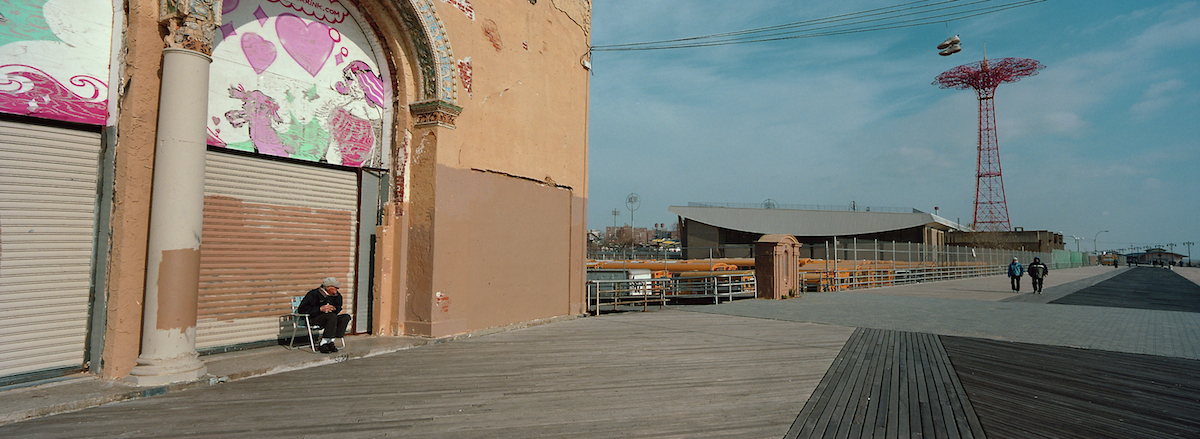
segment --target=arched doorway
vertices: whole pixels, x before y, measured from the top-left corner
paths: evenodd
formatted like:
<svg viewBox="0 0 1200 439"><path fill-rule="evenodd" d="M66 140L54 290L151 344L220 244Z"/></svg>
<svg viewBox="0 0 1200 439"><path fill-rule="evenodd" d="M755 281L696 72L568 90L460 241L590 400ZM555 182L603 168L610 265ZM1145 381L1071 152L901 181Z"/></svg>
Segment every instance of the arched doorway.
<svg viewBox="0 0 1200 439"><path fill-rule="evenodd" d="M387 268L372 268L374 234L384 203L404 200L412 126L406 103L411 97L430 96L435 102L454 95L453 76L437 78L439 56L449 56L449 45L442 31L443 47L431 47L429 35L441 29L429 1L352 3L334 1L226 0L223 5L223 23L215 37L209 89L208 151L206 163L204 222L197 329L197 349L203 352L274 340L278 335L278 316L288 311L291 296L303 294L325 276L336 276L347 284L345 310L355 316L354 332L371 331L373 273Z"/></svg>

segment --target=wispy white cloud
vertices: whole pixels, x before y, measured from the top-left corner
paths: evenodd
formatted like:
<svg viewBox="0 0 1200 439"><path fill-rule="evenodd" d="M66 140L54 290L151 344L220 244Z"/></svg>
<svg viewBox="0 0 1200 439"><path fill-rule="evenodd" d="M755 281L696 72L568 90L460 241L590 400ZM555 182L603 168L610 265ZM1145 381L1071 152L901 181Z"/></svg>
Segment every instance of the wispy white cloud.
<svg viewBox="0 0 1200 439"><path fill-rule="evenodd" d="M1049 66L1038 75L1000 88L995 103L1011 216L1025 226L1059 231L1112 229L1124 239L1143 240L1172 231L1195 230L1179 218L1200 218L1200 204L1180 203L1198 183L1200 127L1192 121L1200 111L1200 92L1193 78L1200 67L1200 6L1195 2L1162 1L1149 4L1116 2L1081 5L1056 2L939 26L767 44L645 53L596 53L592 90L590 219L600 226L611 223L611 213L630 191L642 194L644 222L674 222L666 206L694 201L757 202L770 197L782 203L838 204L855 200L861 204L940 208L944 216L968 218L972 212L978 103L971 91L941 90L930 84L939 72L981 58L983 40L988 42L988 57L1019 56L1038 59ZM749 28L888 5L883 1L825 2L799 8L773 1L715 2L612 1L594 4L595 44L659 39ZM951 57L938 57L933 47L945 37L947 27L964 38L964 52ZM1153 231L1138 227L1139 209L1158 209L1171 217Z"/></svg>
<svg viewBox="0 0 1200 439"><path fill-rule="evenodd" d="M1134 115L1145 119L1153 116L1167 107L1173 101L1175 93L1181 91L1185 85L1184 81L1177 79L1171 79L1150 85L1143 94L1142 100L1136 103L1130 108L1130 112Z"/></svg>

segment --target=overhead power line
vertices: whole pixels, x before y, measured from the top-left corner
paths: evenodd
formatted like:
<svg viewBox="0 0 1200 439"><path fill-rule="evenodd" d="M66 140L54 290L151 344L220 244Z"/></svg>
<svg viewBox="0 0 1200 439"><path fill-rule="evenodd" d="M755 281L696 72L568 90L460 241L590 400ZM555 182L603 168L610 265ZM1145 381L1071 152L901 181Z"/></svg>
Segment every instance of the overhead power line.
<svg viewBox="0 0 1200 439"><path fill-rule="evenodd" d="M755 43L876 31L936 24L989 14L1044 2L1049 0L1011 0L1007 1L983 0L920 0L907 3L821 18L758 28L700 36L656 41L592 46L591 51L625 51L677 49Z"/></svg>

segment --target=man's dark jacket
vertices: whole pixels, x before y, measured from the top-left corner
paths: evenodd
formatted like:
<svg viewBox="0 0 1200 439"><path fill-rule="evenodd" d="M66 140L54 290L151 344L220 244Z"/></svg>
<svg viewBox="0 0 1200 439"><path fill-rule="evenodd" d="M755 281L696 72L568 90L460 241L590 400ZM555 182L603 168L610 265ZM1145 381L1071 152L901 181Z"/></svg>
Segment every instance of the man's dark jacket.
<svg viewBox="0 0 1200 439"><path fill-rule="evenodd" d="M342 310L342 295L325 295L322 288L315 288L307 293L297 308L297 312L302 314L317 315L323 313L319 310L323 305L328 304L333 305L335 309L330 313L337 314Z"/></svg>

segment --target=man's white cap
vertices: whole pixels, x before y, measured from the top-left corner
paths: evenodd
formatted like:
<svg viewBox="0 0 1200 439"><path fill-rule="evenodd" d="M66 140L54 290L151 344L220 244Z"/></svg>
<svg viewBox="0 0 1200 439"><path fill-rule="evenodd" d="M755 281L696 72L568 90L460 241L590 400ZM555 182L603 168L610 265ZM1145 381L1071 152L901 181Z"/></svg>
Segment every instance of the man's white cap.
<svg viewBox="0 0 1200 439"><path fill-rule="evenodd" d="M321 284L322 287L329 286L333 286L339 288L342 286L342 283L338 281L336 277L328 277L324 278Z"/></svg>

